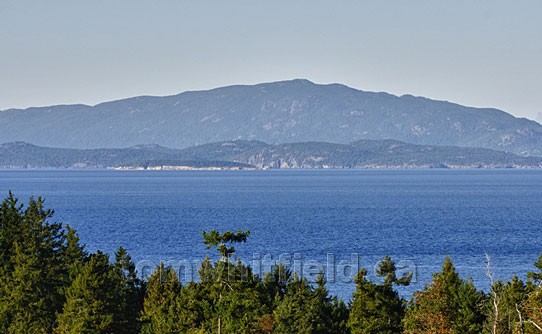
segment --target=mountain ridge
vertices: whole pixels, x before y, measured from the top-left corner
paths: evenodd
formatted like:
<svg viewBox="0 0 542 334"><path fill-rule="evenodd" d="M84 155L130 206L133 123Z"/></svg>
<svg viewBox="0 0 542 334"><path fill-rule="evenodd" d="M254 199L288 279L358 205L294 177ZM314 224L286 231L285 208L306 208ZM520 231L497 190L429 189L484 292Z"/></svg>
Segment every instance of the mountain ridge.
<svg viewBox="0 0 542 334"><path fill-rule="evenodd" d="M542 156L542 125L523 118L517 118L498 109L465 107L455 103L407 95L398 96L383 92L367 92L336 83L321 85L303 79L255 84L253 85L235 85L200 91L189 91L167 96L139 96L101 103L91 106L80 104L5 110L0 113L0 142L23 141L42 146L73 148L126 147L144 143L153 143L179 149L207 143L231 140L259 140L273 144L292 142L320 141L344 144L363 139L394 139L420 145L443 145L469 147L481 147L510 152L525 156Z"/></svg>
<svg viewBox="0 0 542 334"><path fill-rule="evenodd" d="M327 168L542 168L542 158L532 157L523 157L509 153L479 148L468 148L437 146L416 145L394 140L361 140L348 144L341 144L321 142L286 143L273 145L258 141L237 140L205 144L179 150L167 148L157 145L139 145L122 149L70 149L41 147L22 142L0 144L0 167L5 168L110 168L133 169L238 169Z"/></svg>

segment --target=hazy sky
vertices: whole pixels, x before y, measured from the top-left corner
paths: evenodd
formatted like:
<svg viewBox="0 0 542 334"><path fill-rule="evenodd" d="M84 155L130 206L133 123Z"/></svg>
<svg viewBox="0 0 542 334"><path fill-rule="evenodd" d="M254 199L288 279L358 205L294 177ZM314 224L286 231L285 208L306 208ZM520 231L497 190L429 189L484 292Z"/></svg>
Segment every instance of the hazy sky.
<svg viewBox="0 0 542 334"><path fill-rule="evenodd" d="M407 93L469 105L497 107L518 116L534 118L542 108L542 1L413 0L381 1L254 0L184 1L48 1L0 0L0 109L70 103L94 104L109 100L139 95L169 95L188 90L207 89L230 84L248 84L298 78L305 78L318 83L339 82L362 90L385 91L400 95Z"/></svg>

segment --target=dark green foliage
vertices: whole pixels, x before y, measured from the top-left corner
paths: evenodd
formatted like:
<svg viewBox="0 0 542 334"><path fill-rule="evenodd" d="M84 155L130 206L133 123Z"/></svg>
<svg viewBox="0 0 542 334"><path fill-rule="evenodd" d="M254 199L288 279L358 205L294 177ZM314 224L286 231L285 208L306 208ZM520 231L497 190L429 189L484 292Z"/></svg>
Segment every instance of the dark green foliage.
<svg viewBox="0 0 542 334"><path fill-rule="evenodd" d="M258 320L265 312L265 307L260 292L261 282L259 278L253 274L251 268L245 265L240 261L233 263L230 259L235 251L234 243L245 243L250 233L249 231L226 232L220 233L214 229L209 232L203 232L204 243L209 248L215 247L221 258L213 264L208 258L203 262L199 272L203 291L202 309L205 315L201 327L208 331L230 333L251 333L259 327Z"/></svg>
<svg viewBox="0 0 542 334"><path fill-rule="evenodd" d="M142 333L151 334L157 334L182 333L186 331L186 325L181 320L181 284L174 269L165 267L162 262L159 267L155 270L149 279L147 287L141 319L143 323Z"/></svg>
<svg viewBox="0 0 542 334"><path fill-rule="evenodd" d="M223 260L228 259L235 251L234 246L227 246L227 244L243 243L246 242L247 238L250 234L250 231L237 231L236 233L229 231L225 232L221 234L216 230L212 230L209 232L203 231L202 233L204 240L204 244L209 248L215 247L220 254Z"/></svg>
<svg viewBox="0 0 542 334"><path fill-rule="evenodd" d="M58 334L79 333L98 334L102 333L104 334L113 332L117 326L116 320L120 318L118 293L121 288L119 278L112 264L109 264L109 256L99 252L91 255L89 261L82 266L71 285L66 291L66 302L62 312L58 317L58 326L54 332Z"/></svg>
<svg viewBox="0 0 542 334"><path fill-rule="evenodd" d="M397 279L395 263L387 256L380 261L377 267L377 275L383 277L384 279L382 284L376 284L370 281L366 278L367 272L364 268L357 274L355 281L357 285L350 308L350 316L348 322L348 326L352 334L361 333L388 333L390 334L402 332L402 320L404 315L406 302L393 290L393 285L409 285L413 273Z"/></svg>
<svg viewBox="0 0 542 334"><path fill-rule="evenodd" d="M135 266L130 257L124 248L120 247L115 254L116 261L113 266L115 277L118 281L119 285L116 292L117 314L115 321L114 332L120 334L125 333L127 334L139 332L139 324L138 319L142 310L145 286L141 280L137 278Z"/></svg>
<svg viewBox="0 0 542 334"><path fill-rule="evenodd" d="M287 286L286 293L282 299L278 304L274 312L274 316L276 324L275 329L275 333L280 334L297 333L304 334L315 333L325 327L325 321L320 317L320 313L317 307L319 302L318 297L314 292L306 278L301 278L295 273L293 278Z"/></svg>
<svg viewBox="0 0 542 334"><path fill-rule="evenodd" d="M60 311L64 302L63 289L69 281L68 272L69 263L63 262L66 248L66 241L61 224L47 222L54 212L43 208L43 202L40 197L36 200L31 198L26 209L17 203L17 199L10 193L0 206L0 278L2 282L0 289L0 332L9 333L25 333L30 331L50 333L54 324L56 313Z"/></svg>
<svg viewBox="0 0 542 334"><path fill-rule="evenodd" d="M281 263L281 264L274 266L272 271L265 273L262 286L263 294L264 298L266 298L265 303L270 309L274 309L279 301L283 298L287 291L287 287L292 277L292 273L285 265Z"/></svg>
<svg viewBox="0 0 542 334"><path fill-rule="evenodd" d="M529 282L537 287L541 287L542 285L542 255L540 255L538 259L534 264L534 265L537 270L538 271L533 271L528 273Z"/></svg>
<svg viewBox="0 0 542 334"><path fill-rule="evenodd" d="M247 242L249 231L225 232L203 232L204 242L208 248L215 248L220 256L216 261L206 258L199 269L200 281L182 286L176 271L161 264L146 282L138 279L135 266L126 250L121 247L115 254L115 262L109 262L109 256L99 252L89 255L81 245L75 230L49 221L53 212L43 208L43 201L31 199L26 208L10 193L0 206L0 333L90 333L147 333L260 333L309 333L313 334L370 333L431 333L470 334L481 333L524 334L539 333L542 326L542 255L538 260L526 283L514 277L508 282L495 281L487 296L476 289L470 280L463 280L456 271L450 259L446 257L441 271L433 276L433 281L421 291L415 292L408 306L395 290L396 286L410 284L411 275L397 277L395 263L388 257L382 258L375 271L382 280L376 283L368 280L366 269L361 270L355 278L356 288L349 306L336 297L330 298L323 273L311 284L304 278L293 274L285 265L278 265L262 279L253 273L251 268L235 258L235 244Z"/></svg>
<svg viewBox="0 0 542 334"><path fill-rule="evenodd" d="M66 268L68 272L68 279L69 277L68 285L74 279L82 265L88 260L88 253L84 250L84 246L80 245L80 241L76 231L68 225L66 227L67 232L66 235L66 248L64 249L62 261L66 264Z"/></svg>
<svg viewBox="0 0 542 334"><path fill-rule="evenodd" d="M494 333L511 334L517 332L521 332L521 328L524 327L521 323L520 314L518 311L528 294L528 289L524 282L520 280L516 275L509 282L496 281L491 288L487 308L487 318L485 328L485 333Z"/></svg>

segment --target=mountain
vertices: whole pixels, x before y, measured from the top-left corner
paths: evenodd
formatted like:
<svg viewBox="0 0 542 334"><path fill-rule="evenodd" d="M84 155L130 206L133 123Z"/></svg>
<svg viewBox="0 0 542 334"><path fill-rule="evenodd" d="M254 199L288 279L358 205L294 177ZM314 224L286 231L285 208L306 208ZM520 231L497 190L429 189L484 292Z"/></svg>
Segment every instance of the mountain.
<svg viewBox="0 0 542 334"><path fill-rule="evenodd" d="M68 105L23 109L12 109L0 112L0 142L23 141L42 146L70 148L103 148L128 147L144 143L152 143L177 149L226 140L258 140L273 144L315 141L345 144L364 139L394 139L414 144L477 147L510 152L525 156L542 156L542 125L530 120L515 117L500 110L472 108L452 103L405 95L400 97L384 93L365 92L339 84L319 85L306 80L294 80L246 86L230 86L207 91L187 92L172 96L160 97L143 96L99 104L95 106L79 105Z"/></svg>
<svg viewBox="0 0 542 334"><path fill-rule="evenodd" d="M539 123L542 124L542 112L538 112L537 116L535 120Z"/></svg>
<svg viewBox="0 0 542 334"><path fill-rule="evenodd" d="M169 149L155 145L142 145L124 149L68 149L40 147L22 142L8 143L0 145L0 167L23 168L132 168L144 169L155 168L161 169L208 168L236 169L251 168L265 169L270 168L469 168L542 167L542 158L534 157L523 157L509 153L479 148L469 148L438 146L416 145L393 140L362 140L347 144L339 144L320 142L309 142L271 145L258 141L245 141L239 140L207 144L179 150Z"/></svg>
<svg viewBox="0 0 542 334"><path fill-rule="evenodd" d="M179 151L169 149L155 145L141 145L124 149L69 149L41 147L22 142L14 142L0 145L0 167L7 168L106 168L122 166L141 166L148 167L149 163L153 166L162 164L175 165L203 168L210 167L239 168L252 167L245 164L226 161L190 160L180 160Z"/></svg>

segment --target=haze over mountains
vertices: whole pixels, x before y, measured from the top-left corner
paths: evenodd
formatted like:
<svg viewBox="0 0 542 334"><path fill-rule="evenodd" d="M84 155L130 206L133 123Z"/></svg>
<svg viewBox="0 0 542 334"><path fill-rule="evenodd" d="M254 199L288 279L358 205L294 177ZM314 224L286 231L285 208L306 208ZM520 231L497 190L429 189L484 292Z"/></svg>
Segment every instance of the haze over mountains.
<svg viewBox="0 0 542 334"><path fill-rule="evenodd" d="M305 80L293 80L247 86L230 86L207 91L187 92L172 96L160 97L142 96L99 104L95 106L77 105L65 105L24 109L12 109L0 112L0 143L21 141L41 146L65 148L124 148L142 144L153 144L178 149L209 143L233 140L256 140L272 144L313 141L345 144L368 139L394 139L414 144L487 148L527 156L542 156L542 125L536 122L516 117L499 110L464 107L457 104L407 95L399 97L385 93L364 92L339 84L321 85Z"/></svg>
<svg viewBox="0 0 542 334"><path fill-rule="evenodd" d="M242 141L238 140L207 144L179 150L170 149L155 145L141 145L123 149L73 149L45 148L21 142L0 144L0 167L5 168L118 168L141 169L175 169L198 168L210 169L279 168L528 168L542 168L542 157L523 157L508 153L486 149L439 146L415 145L393 140L362 140L347 144L338 144L315 142L271 145L258 141Z"/></svg>

